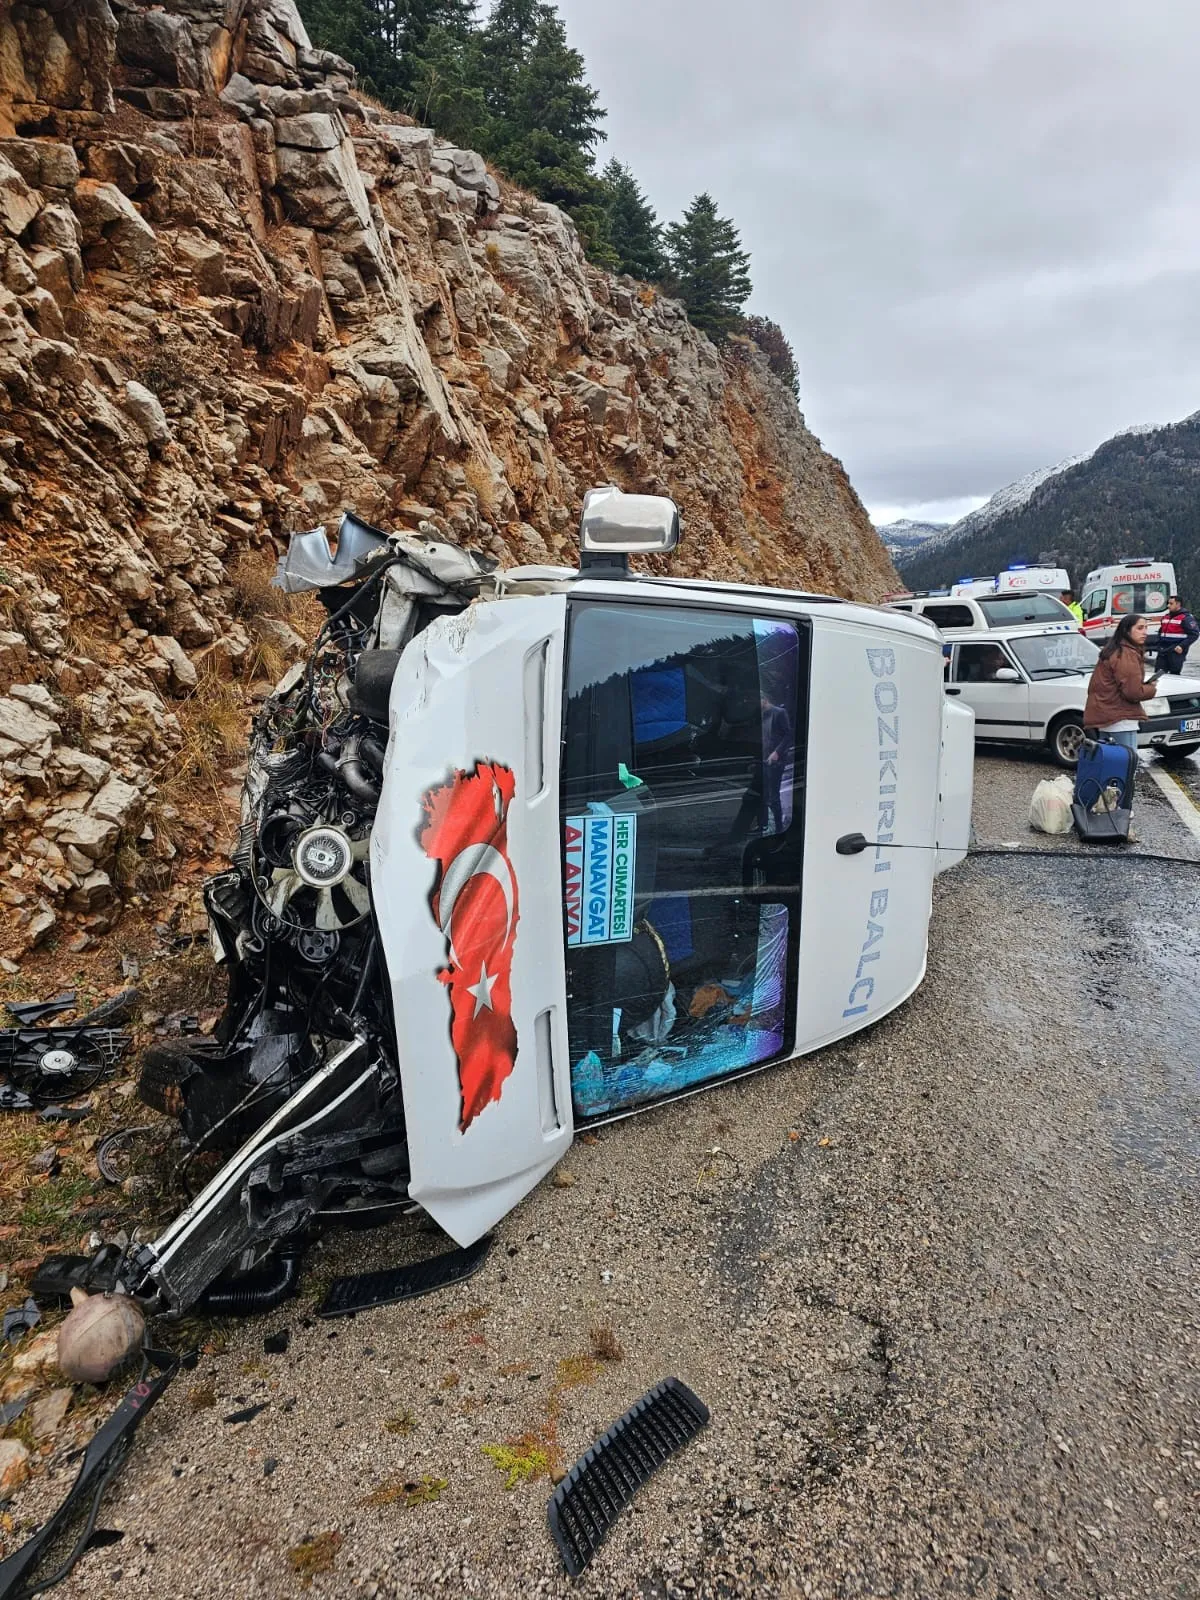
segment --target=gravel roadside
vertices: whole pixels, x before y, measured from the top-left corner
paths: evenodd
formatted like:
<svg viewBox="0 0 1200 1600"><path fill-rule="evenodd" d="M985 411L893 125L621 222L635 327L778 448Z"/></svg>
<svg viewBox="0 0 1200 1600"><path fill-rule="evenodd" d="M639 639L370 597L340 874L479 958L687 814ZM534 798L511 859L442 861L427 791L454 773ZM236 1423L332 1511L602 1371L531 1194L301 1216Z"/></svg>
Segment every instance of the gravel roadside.
<svg viewBox="0 0 1200 1600"><path fill-rule="evenodd" d="M100 1519L125 1537L87 1555L61 1595L240 1596L799 1594L815 1596L1058 1595L1077 1600L1193 1600L1200 1592L1196 1506L1200 1379L1197 1367L1197 968L1200 934L1193 870L1091 856L1082 862L978 858L938 883L928 979L911 1002L870 1032L815 1057L603 1130L568 1156L566 1181L545 1184L501 1227L491 1259L476 1279L443 1295L331 1325L313 1318L314 1278L429 1252L431 1238L402 1233L330 1239L313 1261L301 1300L231 1331L228 1347L178 1382L146 1424ZM544 1524L550 1480L520 1473L571 1461L646 1388L671 1372L688 1382L712 1408L711 1427L640 1494L582 1580L567 1582ZM980 761L979 835L1028 840L1023 809L1040 771L1017 760ZM622 1359L596 1359L594 1329L614 1331ZM287 1326L288 1349L267 1355L263 1336ZM1162 817L1163 837L1176 854L1192 844ZM243 1405L268 1404L247 1424L222 1421ZM47 1510L70 1475L37 1487Z"/></svg>

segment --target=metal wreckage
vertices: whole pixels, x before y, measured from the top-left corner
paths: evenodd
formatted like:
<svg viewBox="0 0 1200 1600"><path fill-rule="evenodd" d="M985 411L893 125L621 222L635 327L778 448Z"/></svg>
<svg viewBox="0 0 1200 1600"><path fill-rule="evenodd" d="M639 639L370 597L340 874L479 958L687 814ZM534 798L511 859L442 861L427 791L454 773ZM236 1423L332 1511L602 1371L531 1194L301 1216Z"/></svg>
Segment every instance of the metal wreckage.
<svg viewBox="0 0 1200 1600"><path fill-rule="evenodd" d="M328 613L307 661L292 668L264 703L253 728L238 837L229 868L205 885L214 957L228 968L228 1001L214 1038L152 1046L141 1061L140 1097L180 1121L190 1169L203 1156L224 1162L157 1240L88 1264L79 1281L132 1293L150 1313L264 1308L293 1290L304 1239L333 1218L369 1225L421 1207L462 1247L474 1247L569 1149L575 1130L806 1052L872 1022L911 993L924 973L932 876L964 854L971 792L972 719L942 695L939 640L920 619L795 592L631 574L627 555L673 549L680 520L672 501L606 487L585 497L579 566L508 569L421 531L388 534L346 515L333 556L323 528L293 536L275 579L286 591L316 590Z"/></svg>

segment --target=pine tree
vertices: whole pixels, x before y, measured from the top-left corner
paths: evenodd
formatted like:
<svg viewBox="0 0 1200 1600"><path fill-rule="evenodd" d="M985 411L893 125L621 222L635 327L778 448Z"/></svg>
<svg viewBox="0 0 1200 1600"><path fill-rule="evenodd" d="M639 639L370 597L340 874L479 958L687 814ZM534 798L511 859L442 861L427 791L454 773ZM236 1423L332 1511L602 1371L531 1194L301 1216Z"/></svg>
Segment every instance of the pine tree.
<svg viewBox="0 0 1200 1600"><path fill-rule="evenodd" d="M477 47L473 0L299 0L299 10L316 46L333 50L355 63L363 86L388 104L424 120L435 120L438 128L454 137L475 131L482 119L482 105L474 63Z"/></svg>
<svg viewBox="0 0 1200 1600"><path fill-rule="evenodd" d="M587 83L582 55L568 45L565 27L554 6L539 0L498 0L484 30L480 53L484 98L491 113L483 147L513 181L566 210L575 221L588 254L601 265L615 267L618 259L607 242L608 228L604 190L595 174L592 147L604 137L599 125L605 115L595 90Z"/></svg>
<svg viewBox="0 0 1200 1600"><path fill-rule="evenodd" d="M615 269L648 282L660 281L666 269L662 247L662 232L654 212L630 169L614 158L604 168L600 178L604 186L609 239L617 264Z"/></svg>
<svg viewBox="0 0 1200 1600"><path fill-rule="evenodd" d="M394 32L396 7L392 0L298 0L298 8L307 31L317 47L335 52L355 64L362 86L388 104L399 106L404 92L402 70L391 41Z"/></svg>
<svg viewBox="0 0 1200 1600"><path fill-rule="evenodd" d="M740 235L732 221L718 216L714 199L704 192L695 198L680 222L668 225L665 236L671 290L683 301L691 321L711 337L720 339L741 325L741 309L750 293L749 255L741 247Z"/></svg>
<svg viewBox="0 0 1200 1600"><path fill-rule="evenodd" d="M496 0L481 37L480 48L481 81L486 103L493 116L503 123L510 119L518 82L536 39L543 0Z"/></svg>

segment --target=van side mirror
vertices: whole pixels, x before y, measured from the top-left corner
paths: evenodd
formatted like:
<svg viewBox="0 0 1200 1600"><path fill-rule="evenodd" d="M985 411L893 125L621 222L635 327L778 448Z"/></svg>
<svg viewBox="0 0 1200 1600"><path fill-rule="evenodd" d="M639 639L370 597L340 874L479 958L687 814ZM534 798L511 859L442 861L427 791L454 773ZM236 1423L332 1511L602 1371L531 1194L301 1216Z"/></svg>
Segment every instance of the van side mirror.
<svg viewBox="0 0 1200 1600"><path fill-rule="evenodd" d="M626 570L628 553L667 553L678 544L680 522L678 506L666 496L627 494L614 485L592 488L585 494L580 526L581 570Z"/></svg>

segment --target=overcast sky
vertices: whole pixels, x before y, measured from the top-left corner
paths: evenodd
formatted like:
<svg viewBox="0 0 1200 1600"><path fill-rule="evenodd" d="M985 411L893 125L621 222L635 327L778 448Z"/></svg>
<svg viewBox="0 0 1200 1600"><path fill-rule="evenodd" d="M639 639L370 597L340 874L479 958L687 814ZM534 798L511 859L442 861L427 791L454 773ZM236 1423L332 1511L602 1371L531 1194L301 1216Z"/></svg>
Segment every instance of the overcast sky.
<svg viewBox="0 0 1200 1600"><path fill-rule="evenodd" d="M609 113L601 161L614 154L632 167L662 219L672 219L704 188L737 223L754 260L752 309L780 321L798 354L802 410L825 446L841 458L876 521L904 514L952 518L1031 469L1077 454L1131 423L1174 421L1200 408L1200 12L1182 0L699 0L558 0L561 14Z"/></svg>

